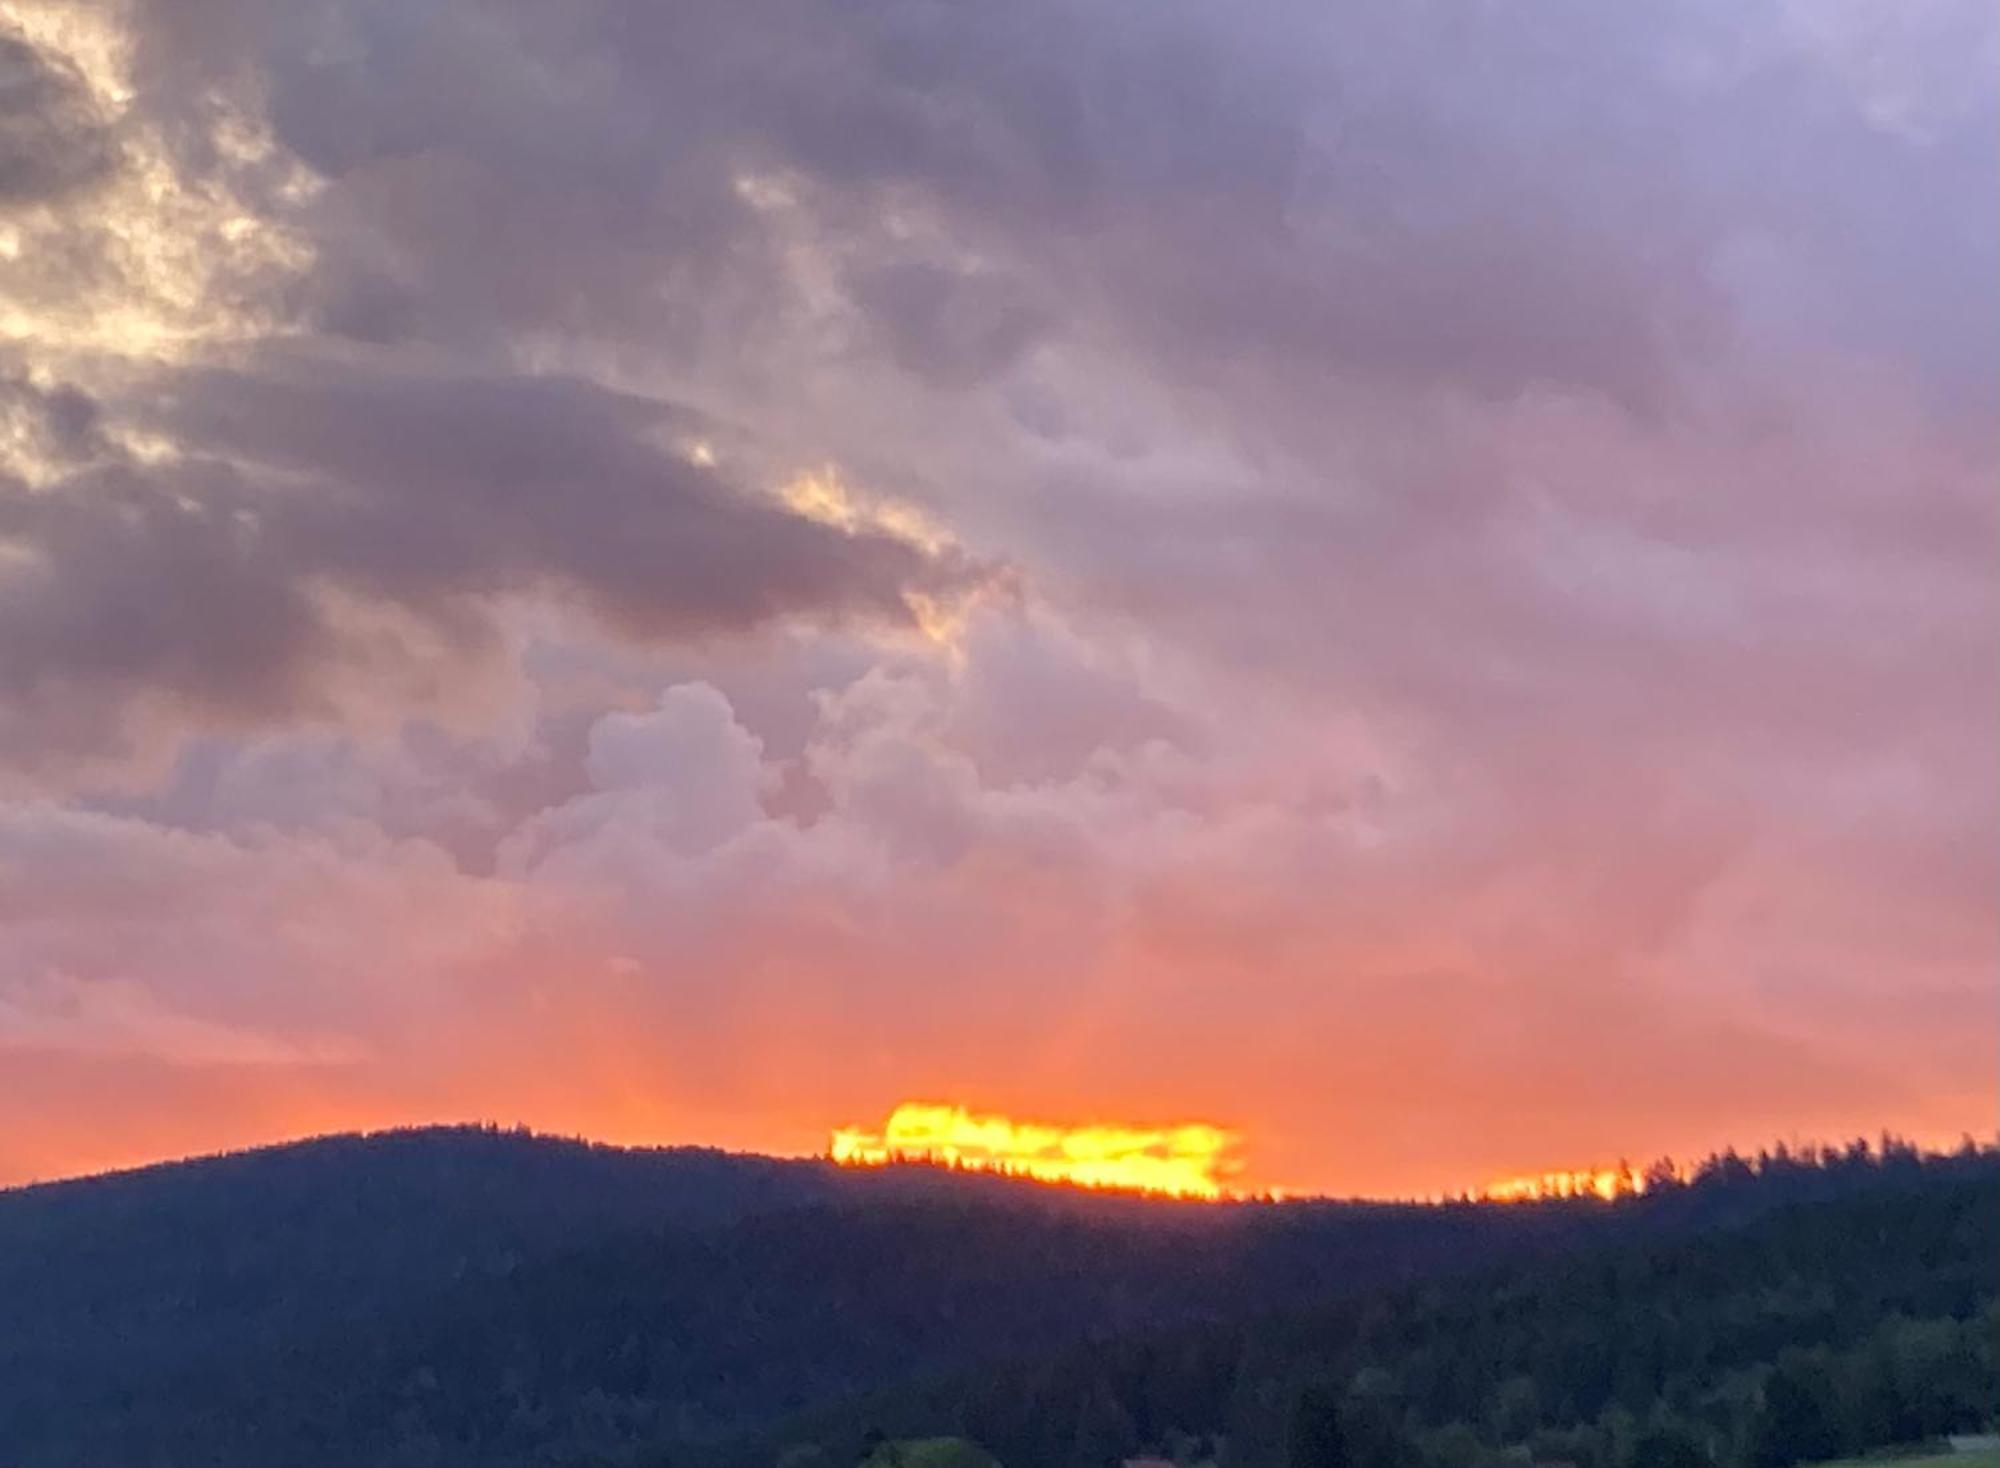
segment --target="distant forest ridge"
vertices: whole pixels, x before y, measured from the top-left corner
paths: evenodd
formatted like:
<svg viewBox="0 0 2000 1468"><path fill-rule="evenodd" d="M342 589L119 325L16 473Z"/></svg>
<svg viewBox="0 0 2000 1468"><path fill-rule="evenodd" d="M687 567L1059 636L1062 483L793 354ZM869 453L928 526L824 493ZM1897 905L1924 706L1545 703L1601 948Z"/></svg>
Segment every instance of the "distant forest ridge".
<svg viewBox="0 0 2000 1468"><path fill-rule="evenodd" d="M2000 1130L1983 1138L1967 1131L1949 1143L1926 1143L1889 1129L1844 1140L1775 1140L1750 1151L1731 1144L1691 1158L1664 1153L1642 1164L1627 1157L1506 1177L1452 1191L1417 1195L1366 1195L1286 1189L1225 1190L1214 1197L1049 1177L1030 1168L1009 1166L1004 1160L957 1161L915 1147L860 1157L840 1155L831 1144L825 1153L790 1155L728 1150L698 1143L617 1143L517 1124L485 1120L391 1126L321 1134L134 1164L88 1173L0 1185L0 1198L12 1193L119 1183L191 1169L225 1169L266 1158L443 1138L524 1140L578 1157L725 1161L814 1170L832 1167L847 1172L905 1169L994 1176L1020 1184L1175 1202L1210 1203L1338 1202L1406 1204L1591 1200L1607 1201L1771 1170L1830 1169L1910 1158L1931 1159L2000 1154Z"/></svg>
<svg viewBox="0 0 2000 1468"><path fill-rule="evenodd" d="M343 1136L0 1194L0 1462L11 1468L270 1468L524 1468L549 1464L768 1468L778 1452L815 1449L848 1468L871 1427L901 1437L972 1436L1010 1468L1112 1468L1107 1444L1181 1455L1235 1443L1220 1468L1267 1468L1317 1360L1338 1376L1340 1415L1355 1371L1379 1368L1400 1381L1398 1433L1427 1456L1406 1468L1475 1468L1462 1427L1493 1452L1515 1452L1535 1432L1591 1427L1574 1468L1638 1468L1620 1412L1696 1419L1715 1468L1778 1468L1739 1457L1773 1352L1865 1337L1899 1361L1951 1363L1960 1384L1943 1404L1886 1407L1886 1422L1956 1420L1968 1380L1984 1388L1987 1358L1960 1350L1991 1300L2000 1240L2000 1148L1972 1144L1941 1154L1898 1141L1720 1154L1638 1196L1522 1203L1175 1202L912 1165L862 1169L695 1149L623 1149L480 1126ZM1609 1280L1639 1319L1697 1312L1692 1334L1659 1336L1611 1380L1564 1377L1607 1350L1601 1332L1509 1368L1537 1383L1534 1410L1495 1407L1484 1365L1417 1374L1399 1347L1355 1355L1353 1312L1410 1290L1444 1336L1482 1341L1478 1302L1533 1297L1567 1320L1566 1280ZM1701 1250L1713 1287L1684 1298L1647 1262ZM1707 1340L1697 1380L1673 1374L1674 1353ZM1733 1416L1701 1416L1710 1391L1733 1393ZM1859 1315L1825 1312L1847 1296L1863 1300ZM1726 1253L1739 1235L1767 1252ZM1845 1356L1830 1380L1857 1381Z"/></svg>
<svg viewBox="0 0 2000 1468"><path fill-rule="evenodd" d="M2000 1173L1987 1152L1952 1165L1875 1171L1868 1185L1678 1239L1626 1238L1617 1246L1494 1266L1454 1280L1431 1279L1332 1302L1102 1340L1044 1358L872 1394L798 1419L744 1445L732 1462L802 1468L876 1461L879 1442L948 1437L978 1444L1007 1468L1096 1468L1133 1459L1218 1468L1790 1468L2000 1430ZM675 1463L715 1462L693 1449Z"/></svg>

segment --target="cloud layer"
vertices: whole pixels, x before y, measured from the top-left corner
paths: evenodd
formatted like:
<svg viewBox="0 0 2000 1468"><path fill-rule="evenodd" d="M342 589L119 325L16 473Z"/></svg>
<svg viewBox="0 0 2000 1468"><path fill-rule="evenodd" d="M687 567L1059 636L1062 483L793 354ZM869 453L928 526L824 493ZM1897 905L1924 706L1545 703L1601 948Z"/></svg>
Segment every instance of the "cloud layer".
<svg viewBox="0 0 2000 1468"><path fill-rule="evenodd" d="M1995 23L1978 4L1558 6L1076 4L512 3L0 2L0 1069L0 1178L337 1126L470 1113L636 1138L801 1148L913 1095L1030 1115L1211 1119L1244 1132L1253 1182L1415 1191L1659 1149L1896 1125L1937 1136L1990 1124L1996 855L1994 499L2000 241Z"/></svg>

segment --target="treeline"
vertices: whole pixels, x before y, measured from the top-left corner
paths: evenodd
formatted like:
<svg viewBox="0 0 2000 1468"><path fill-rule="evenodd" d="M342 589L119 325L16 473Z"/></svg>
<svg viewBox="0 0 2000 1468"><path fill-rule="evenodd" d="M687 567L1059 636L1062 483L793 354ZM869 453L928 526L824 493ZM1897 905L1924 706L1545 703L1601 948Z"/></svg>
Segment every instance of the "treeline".
<svg viewBox="0 0 2000 1468"><path fill-rule="evenodd" d="M1822 1441L1858 1444L1964 1416L1964 1382L1992 1380L1973 1322L1991 1296L2000 1154L1975 1147L1936 1157L1899 1143L1717 1157L1661 1173L1644 1196L1526 1204L1162 1203L912 1167L865 1171L708 1153L630 1153L466 1129L329 1142L0 1196L0 1462L11 1468L562 1468L770 1468L779 1455L846 1468L890 1441L976 1438L1010 1468L1105 1468L1145 1451L1232 1468L1283 1468L1299 1443L1340 1443L1388 1468L1482 1468L1530 1461L1641 1468L1639 1443L1693 1442L1712 1464L1774 1468L1747 1447L1800 1401L1834 1404ZM1924 1398L1914 1378L1956 1385Z"/></svg>
<svg viewBox="0 0 2000 1468"><path fill-rule="evenodd" d="M767 1464L786 1453L789 1468L848 1468L878 1438L959 1435L981 1443L1009 1468L1103 1468L1140 1455L1235 1468L1514 1468L1537 1463L1592 1468L1779 1468L1991 1424L2000 1408L1995 1301L2000 1292L2000 1177L1990 1150L1937 1159L1897 1144L1709 1162L1675 1185L1678 1199L1795 1181L1806 1196L1755 1222L1676 1243L1640 1241L1393 1291L1345 1304L1095 1343L1037 1361L881 1395L803 1420L740 1451L738 1461ZM1836 1175L1851 1185L1831 1198L1822 1185ZM673 1464L708 1461L683 1452Z"/></svg>

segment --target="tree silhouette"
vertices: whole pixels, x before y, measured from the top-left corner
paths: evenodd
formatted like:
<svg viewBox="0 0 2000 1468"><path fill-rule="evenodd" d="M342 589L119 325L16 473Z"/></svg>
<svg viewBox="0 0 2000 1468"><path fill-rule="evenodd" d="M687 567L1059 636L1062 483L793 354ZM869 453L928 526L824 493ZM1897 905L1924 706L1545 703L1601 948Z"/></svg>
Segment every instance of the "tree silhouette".
<svg viewBox="0 0 2000 1468"><path fill-rule="evenodd" d="M1285 1442L1286 1468L1348 1468L1350 1457L1343 1422L1344 1394L1338 1384L1324 1377L1310 1377L1300 1384L1294 1395Z"/></svg>

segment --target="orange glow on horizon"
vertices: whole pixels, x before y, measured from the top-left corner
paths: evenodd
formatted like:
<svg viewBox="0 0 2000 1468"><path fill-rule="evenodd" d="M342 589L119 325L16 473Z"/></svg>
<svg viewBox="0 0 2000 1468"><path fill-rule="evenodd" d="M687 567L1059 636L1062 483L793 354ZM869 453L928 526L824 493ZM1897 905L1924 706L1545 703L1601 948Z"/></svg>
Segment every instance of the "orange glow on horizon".
<svg viewBox="0 0 2000 1468"><path fill-rule="evenodd" d="M1646 1192L1646 1180L1627 1165L1622 1164L1616 1167L1559 1171L1501 1179L1488 1184L1479 1194L1483 1200L1503 1203L1539 1201L1568 1198L1597 1198L1605 1202Z"/></svg>
<svg viewBox="0 0 2000 1468"><path fill-rule="evenodd" d="M908 1101L898 1106L879 1131L853 1127L834 1130L828 1147L831 1159L844 1165L877 1166L899 1161L920 1161L1092 1187L1210 1200L1232 1196L1227 1182L1241 1169L1236 1153L1242 1138L1231 1130L1202 1122L1153 1127L1118 1124L1063 1125L972 1113L962 1106Z"/></svg>

